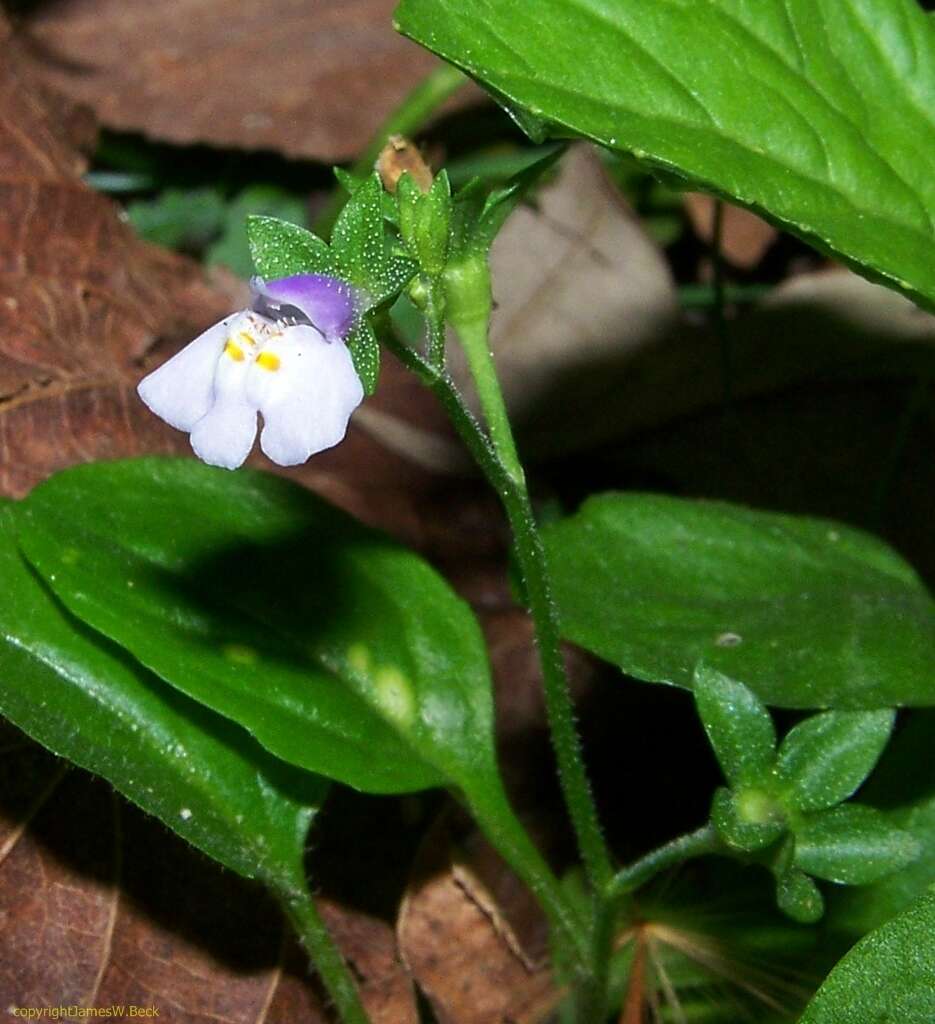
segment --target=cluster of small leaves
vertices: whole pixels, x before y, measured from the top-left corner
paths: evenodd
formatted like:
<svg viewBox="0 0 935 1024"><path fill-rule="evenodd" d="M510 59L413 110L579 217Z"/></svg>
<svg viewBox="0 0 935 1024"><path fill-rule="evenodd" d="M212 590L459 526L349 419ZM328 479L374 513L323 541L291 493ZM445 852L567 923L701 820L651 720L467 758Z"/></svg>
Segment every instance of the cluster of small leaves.
<svg viewBox="0 0 935 1024"><path fill-rule="evenodd" d="M399 250L385 230L384 193L379 177L375 173L357 186L335 223L330 245L306 229L272 217L254 216L248 218L247 229L252 257L258 274L267 280L303 273L319 273L339 278L352 284L357 291L359 303L357 319L348 340L354 363L368 393L373 393L378 378L380 353L370 314L394 300L415 273L416 265Z"/></svg>
<svg viewBox="0 0 935 1024"><path fill-rule="evenodd" d="M729 786L717 789L711 809L711 819L726 846L740 854L755 855L775 873L779 908L798 921L813 922L823 914L823 898L812 877L843 884L866 885L902 868L918 855L918 842L908 833L894 827L880 810L847 801L870 774L890 736L896 714L890 708L873 711L825 711L806 718L790 730L778 746L774 724L765 706L748 687L701 663L696 670L694 687L698 712Z"/></svg>
<svg viewBox="0 0 935 1024"><path fill-rule="evenodd" d="M474 306L478 300L483 310L490 291L487 259L491 244L511 212L563 153L562 146L557 148L516 174L502 187L488 193L480 179L473 179L454 195L445 171L435 177L430 188L424 193L409 173L403 173L397 182L395 219L405 251L419 264L419 274L408 295L424 315L427 326L429 359L437 366L444 365L444 326L446 315L456 327L459 311Z"/></svg>
<svg viewBox="0 0 935 1024"><path fill-rule="evenodd" d="M473 263L483 277L487 272L486 259L491 243L513 209L563 152L560 146L513 177L502 187L491 191L477 178L453 195L446 172L436 175L424 193L409 173L402 173L392 194L386 191L377 172L361 178L336 168L336 176L350 196L334 225L330 245L306 229L270 216L249 216L247 230L253 262L260 277L271 279L302 273L319 273L338 277L356 287L359 298L358 316L347 342L367 393L374 392L379 374L379 346L372 322L372 313L391 304L405 289L427 321L429 355L438 366L443 362L446 296L464 282L457 270L467 263Z"/></svg>
<svg viewBox="0 0 935 1024"><path fill-rule="evenodd" d="M456 263L470 255L486 255L507 218L529 192L555 164L564 151L564 147L556 146L544 156L523 168L501 187L488 192L480 178L474 178L453 195L446 171L436 175L430 189L424 194L409 173L402 174L396 187L397 210L395 219L404 245L425 274L440 275L449 263Z"/></svg>

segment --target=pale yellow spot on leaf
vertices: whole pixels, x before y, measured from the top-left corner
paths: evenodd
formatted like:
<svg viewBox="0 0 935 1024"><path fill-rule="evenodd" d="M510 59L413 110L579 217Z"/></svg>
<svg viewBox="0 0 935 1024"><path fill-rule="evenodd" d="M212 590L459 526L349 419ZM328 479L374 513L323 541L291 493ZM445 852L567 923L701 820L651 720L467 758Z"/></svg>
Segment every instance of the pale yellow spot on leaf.
<svg viewBox="0 0 935 1024"><path fill-rule="evenodd" d="M349 667L354 671L361 674L368 673L370 666L370 653L367 647L362 644L354 644L347 650L347 662Z"/></svg>
<svg viewBox="0 0 935 1024"><path fill-rule="evenodd" d="M254 665L260 659L255 649L246 645L238 644L227 644L222 647L222 652L226 660L233 664L245 666Z"/></svg>
<svg viewBox="0 0 935 1024"><path fill-rule="evenodd" d="M415 718L416 704L412 684L400 670L394 667L380 667L374 675L374 686L379 707L387 716L403 726L410 726Z"/></svg>

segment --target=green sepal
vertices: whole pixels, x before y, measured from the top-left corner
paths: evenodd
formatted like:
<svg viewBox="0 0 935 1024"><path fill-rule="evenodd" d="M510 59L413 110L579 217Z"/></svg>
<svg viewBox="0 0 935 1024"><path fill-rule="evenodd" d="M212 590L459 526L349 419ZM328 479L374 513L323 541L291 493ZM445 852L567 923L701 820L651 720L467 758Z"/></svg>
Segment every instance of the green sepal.
<svg viewBox="0 0 935 1024"><path fill-rule="evenodd" d="M424 270L431 275L440 274L444 269L448 253L452 200L450 183L446 172L442 171L435 178L431 188L420 202L416 226L416 240L417 250Z"/></svg>
<svg viewBox="0 0 935 1024"><path fill-rule="evenodd" d="M356 189L338 217L332 233L331 247L345 271L345 278L364 292L364 313L377 308L396 296L417 271L416 263L396 250L386 237L384 226L384 191L379 177L375 172Z"/></svg>
<svg viewBox="0 0 935 1024"><path fill-rule="evenodd" d="M474 251L486 253L508 217L529 192L558 161L565 152L565 146L559 145L550 153L530 165L510 178L502 187L493 191L487 196L470 236L469 245Z"/></svg>
<svg viewBox="0 0 935 1024"><path fill-rule="evenodd" d="M347 343L353 362L355 370L360 378L366 394L370 395L375 392L379 378L380 362L380 346L375 332L370 322L364 319L359 319L347 337Z"/></svg>
<svg viewBox="0 0 935 1024"><path fill-rule="evenodd" d="M792 869L776 876L776 893L777 905L782 912L792 919L803 924L812 924L820 920L824 913L824 899L817 885L809 876L798 870Z"/></svg>
<svg viewBox="0 0 935 1024"><path fill-rule="evenodd" d="M338 183L349 196L353 196L358 189L369 179L370 174L355 174L343 168L335 166L333 169L334 176Z"/></svg>
<svg viewBox="0 0 935 1024"><path fill-rule="evenodd" d="M720 836L729 847L741 852L751 852L764 849L778 840L784 833L785 827L780 815L781 811L766 795L755 791L736 792L720 786L715 792L710 813L711 821Z"/></svg>

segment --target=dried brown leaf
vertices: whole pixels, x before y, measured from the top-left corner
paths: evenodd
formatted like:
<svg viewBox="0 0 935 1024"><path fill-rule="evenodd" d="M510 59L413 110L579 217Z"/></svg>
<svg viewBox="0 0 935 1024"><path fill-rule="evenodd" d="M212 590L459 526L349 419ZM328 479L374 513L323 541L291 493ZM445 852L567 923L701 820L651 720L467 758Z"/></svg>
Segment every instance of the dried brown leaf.
<svg viewBox="0 0 935 1024"><path fill-rule="evenodd" d="M333 1018L304 957L268 899L254 887L217 867L81 771L62 775L60 763L29 743L25 749L1 758L0 848L0 1001L4 1008L70 1005L99 1008L117 1005L156 1006L162 1019L176 1024L215 1021L225 1024L325 1024ZM377 1024L414 1024L417 1019L411 983L399 963L392 928L375 917L348 909L322 897L322 915L355 972L366 1007Z"/></svg>
<svg viewBox="0 0 935 1024"><path fill-rule="evenodd" d="M428 998L440 1024L533 1024L544 1019L559 998L549 972L541 965L543 921L526 918L527 937L532 930L532 956L524 949L523 940L501 908L513 893L523 901L522 884L502 866L495 868L493 884L489 881L495 856L478 843L472 853L464 850L454 856L444 818L428 833L418 856L397 925L398 942L408 968Z"/></svg>
<svg viewBox="0 0 935 1024"><path fill-rule="evenodd" d="M141 358L160 339L182 340L229 309L230 295L211 285L199 269L188 260L142 243L120 219L116 206L79 182L83 161L71 144L69 134L18 72L14 53L0 68L0 294L0 493L18 495L53 470L82 459L171 450L178 445L144 416L131 394Z"/></svg>
<svg viewBox="0 0 935 1024"><path fill-rule="evenodd" d="M178 0L158 5L141 0L72 0L40 6L26 26L35 73L61 92L92 107L103 125L177 143L205 142L221 146L277 150L287 155L331 161L346 160L361 150L390 111L438 63L426 52L392 30L393 0L314 0L308 3L274 0L261 5L228 0Z"/></svg>

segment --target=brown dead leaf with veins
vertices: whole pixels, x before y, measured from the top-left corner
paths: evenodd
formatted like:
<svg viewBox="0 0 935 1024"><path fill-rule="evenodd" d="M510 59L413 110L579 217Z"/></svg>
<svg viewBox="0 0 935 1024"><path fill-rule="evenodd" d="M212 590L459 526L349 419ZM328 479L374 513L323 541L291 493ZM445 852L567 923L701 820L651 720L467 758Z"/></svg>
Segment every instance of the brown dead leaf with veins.
<svg viewBox="0 0 935 1024"><path fill-rule="evenodd" d="M138 362L157 339L184 339L226 312L232 297L211 285L191 261L141 242L121 220L113 203L83 185L78 176L84 163L49 110L18 74L12 57L0 67L0 258L0 493L18 497L54 469L88 459L182 449L142 408L133 394ZM0 39L9 32L0 22Z"/></svg>
<svg viewBox="0 0 935 1024"><path fill-rule="evenodd" d="M472 853L456 851L449 836L447 819L441 818L428 833L416 861L398 921L397 934L405 962L429 1000L439 1024L534 1024L544 1021L561 997L544 962L543 921L526 904L525 935L520 935L501 908L511 891L522 899L519 881L502 866L497 870L495 857L483 842ZM490 877L498 879L497 893L490 892Z"/></svg>
<svg viewBox="0 0 935 1024"><path fill-rule="evenodd" d="M306 960L271 902L255 887L222 870L80 770L65 773L61 763L29 742L0 756L0 1006L73 1006L104 1008L116 1005L156 1006L162 1020L178 1024L214 1021L220 1024L328 1024L332 1018ZM415 1024L417 1019L411 984L398 960L392 928L381 920L325 899L319 899L322 915L355 971L366 1008L377 1024ZM13 744L14 731L6 727L2 735Z"/></svg>
<svg viewBox="0 0 935 1024"><path fill-rule="evenodd" d="M34 70L47 84L93 108L101 124L175 143L275 150L289 156L336 162L356 156L405 94L439 63L433 57L392 30L393 0L317 0L313 3L273 0L263 4L245 4L236 0L180 0L155 5L144 0L73 0L39 7L23 23Z"/></svg>

